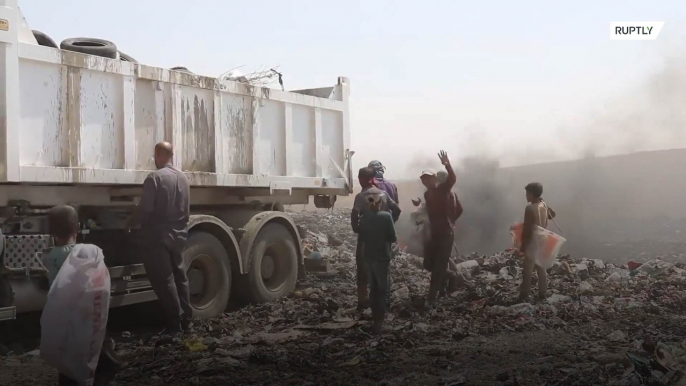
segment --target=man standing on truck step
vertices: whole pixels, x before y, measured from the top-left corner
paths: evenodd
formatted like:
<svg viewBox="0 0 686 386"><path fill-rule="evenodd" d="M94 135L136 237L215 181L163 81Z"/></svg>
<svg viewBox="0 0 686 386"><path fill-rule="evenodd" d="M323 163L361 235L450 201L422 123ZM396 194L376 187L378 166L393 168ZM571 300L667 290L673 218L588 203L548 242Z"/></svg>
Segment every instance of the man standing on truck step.
<svg viewBox="0 0 686 386"><path fill-rule="evenodd" d="M368 198L371 195L380 195L380 210L390 212L395 223L398 219L401 211L397 204L383 191L374 186L375 173L373 169L369 167L359 169L358 178L362 191L356 195L351 215L351 225L353 230L358 236L356 251L357 279L358 305L358 310L361 311L369 307L368 296L368 278L366 266L363 257L363 251L364 247L359 236L359 228L360 218L370 210Z"/></svg>
<svg viewBox="0 0 686 386"><path fill-rule="evenodd" d="M455 207L452 189L456 181L456 176L446 152L440 151L438 155L441 162L445 167L448 174L446 181L439 184L436 173L432 171L423 171L420 178L422 183L427 189L424 195L430 226L430 237L424 259L430 259L428 266L431 272L431 280L427 302L430 307L434 305L438 292L445 284L446 275L449 261L452 251L454 239L454 232L453 227L457 212L462 213L462 207Z"/></svg>
<svg viewBox="0 0 686 386"><path fill-rule="evenodd" d="M380 161L374 160L369 163L368 167L372 168L375 172L375 176L374 185L388 194L389 197L399 205L398 190L395 184L388 180L384 179L385 168Z"/></svg>
<svg viewBox="0 0 686 386"><path fill-rule="evenodd" d="M142 237L144 241L144 265L151 284L166 313L168 333L178 333L189 328L192 316L192 309L190 303L189 287L186 269L182 254L188 234L188 228L190 205L190 194L189 183L184 173L172 166L173 151L171 143L162 142L155 145L154 156L157 170L149 174L144 183L141 201L132 219L132 225L140 225Z"/></svg>

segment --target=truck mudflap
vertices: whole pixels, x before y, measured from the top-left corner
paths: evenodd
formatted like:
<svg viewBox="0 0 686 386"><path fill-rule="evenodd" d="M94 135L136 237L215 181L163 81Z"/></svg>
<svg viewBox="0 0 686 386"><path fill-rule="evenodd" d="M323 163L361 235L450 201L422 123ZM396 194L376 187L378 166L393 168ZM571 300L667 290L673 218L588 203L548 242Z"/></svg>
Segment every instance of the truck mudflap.
<svg viewBox="0 0 686 386"><path fill-rule="evenodd" d="M16 319L16 307L12 306L13 307L8 307L0 308L0 321L7 320L11 320Z"/></svg>

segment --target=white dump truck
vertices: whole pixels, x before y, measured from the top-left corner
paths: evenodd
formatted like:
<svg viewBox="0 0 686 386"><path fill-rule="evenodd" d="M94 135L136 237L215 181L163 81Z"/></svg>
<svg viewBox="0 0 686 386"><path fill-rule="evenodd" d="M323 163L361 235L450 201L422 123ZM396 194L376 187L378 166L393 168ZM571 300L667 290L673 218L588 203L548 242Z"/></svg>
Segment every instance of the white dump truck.
<svg viewBox="0 0 686 386"><path fill-rule="evenodd" d="M15 0L0 0L0 223L1 227L0 320L15 318L16 314L42 310L47 294L46 273L39 256L51 246L45 215L52 206L67 204L77 208L81 222L80 241L101 246L112 277L112 307L155 300L133 238L125 231L126 224L141 195L144 178L154 169L153 149L156 142L169 141L174 145L174 164L185 172L191 184L191 214L188 240L184 256L187 266L195 317L212 317L223 313L231 296L239 296L251 302L271 301L291 292L304 266L298 227L284 211L284 205L308 203L311 196L318 208L332 208L337 195L349 195L352 188L347 79L342 77L331 87L288 92L255 86L249 83L196 75L184 69L174 70L143 65L116 50L111 43L92 39L66 39L59 48L47 35L30 29Z"/></svg>

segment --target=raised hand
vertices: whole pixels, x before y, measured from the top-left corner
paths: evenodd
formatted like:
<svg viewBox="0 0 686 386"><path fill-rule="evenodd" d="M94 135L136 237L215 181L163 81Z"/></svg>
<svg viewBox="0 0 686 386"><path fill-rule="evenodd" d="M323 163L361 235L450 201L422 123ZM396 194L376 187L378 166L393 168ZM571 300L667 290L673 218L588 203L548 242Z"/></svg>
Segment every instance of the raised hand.
<svg viewBox="0 0 686 386"><path fill-rule="evenodd" d="M443 165L446 166L450 164L450 162L446 152L442 150L438 153L438 155L440 160Z"/></svg>

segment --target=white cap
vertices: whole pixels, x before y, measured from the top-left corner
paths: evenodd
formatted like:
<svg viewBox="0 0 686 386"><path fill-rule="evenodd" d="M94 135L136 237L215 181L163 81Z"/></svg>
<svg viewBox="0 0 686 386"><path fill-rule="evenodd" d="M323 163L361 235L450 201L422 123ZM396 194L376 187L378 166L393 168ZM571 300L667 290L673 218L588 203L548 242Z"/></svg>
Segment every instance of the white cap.
<svg viewBox="0 0 686 386"><path fill-rule="evenodd" d="M428 169L423 171L422 172L420 178L424 176L434 176L437 174L432 170Z"/></svg>

